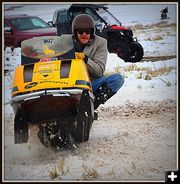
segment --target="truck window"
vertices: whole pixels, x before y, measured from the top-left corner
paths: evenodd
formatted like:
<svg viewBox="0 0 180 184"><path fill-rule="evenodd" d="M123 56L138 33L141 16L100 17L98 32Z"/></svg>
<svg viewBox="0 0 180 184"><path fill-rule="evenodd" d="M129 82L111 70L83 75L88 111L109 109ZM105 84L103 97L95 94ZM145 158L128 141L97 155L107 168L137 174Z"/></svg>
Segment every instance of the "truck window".
<svg viewBox="0 0 180 184"><path fill-rule="evenodd" d="M11 30L10 26L5 22L4 23L4 32L10 32Z"/></svg>
<svg viewBox="0 0 180 184"><path fill-rule="evenodd" d="M57 17L58 21L56 22L61 23L67 23L68 21L67 12L59 12L58 15L58 19Z"/></svg>

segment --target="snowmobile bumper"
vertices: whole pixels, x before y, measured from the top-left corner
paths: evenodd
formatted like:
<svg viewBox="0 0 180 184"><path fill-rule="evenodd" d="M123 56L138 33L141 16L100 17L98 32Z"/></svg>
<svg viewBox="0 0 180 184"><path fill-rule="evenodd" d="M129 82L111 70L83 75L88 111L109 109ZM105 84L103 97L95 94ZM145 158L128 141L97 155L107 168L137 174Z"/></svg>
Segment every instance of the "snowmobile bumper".
<svg viewBox="0 0 180 184"><path fill-rule="evenodd" d="M77 95L81 94L83 90L81 89L71 89L67 90L45 90L37 92L27 94L16 96L11 98L10 103L12 106L15 103L22 101L26 101L39 98L42 96L48 95L51 96L51 95L54 96L67 96L67 97L71 95Z"/></svg>

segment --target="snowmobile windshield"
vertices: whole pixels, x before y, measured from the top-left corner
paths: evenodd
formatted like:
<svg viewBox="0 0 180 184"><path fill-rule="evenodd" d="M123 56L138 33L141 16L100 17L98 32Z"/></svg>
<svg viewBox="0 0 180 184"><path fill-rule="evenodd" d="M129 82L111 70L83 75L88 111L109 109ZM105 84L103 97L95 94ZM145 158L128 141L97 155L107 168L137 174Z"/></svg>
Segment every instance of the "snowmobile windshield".
<svg viewBox="0 0 180 184"><path fill-rule="evenodd" d="M66 36L67 35L64 35L60 36L49 36L35 37L31 39L26 40L21 43L21 53L22 59L21 64L25 64L37 62L40 60L49 61L65 59L75 59L75 52L74 47L73 40Z"/></svg>

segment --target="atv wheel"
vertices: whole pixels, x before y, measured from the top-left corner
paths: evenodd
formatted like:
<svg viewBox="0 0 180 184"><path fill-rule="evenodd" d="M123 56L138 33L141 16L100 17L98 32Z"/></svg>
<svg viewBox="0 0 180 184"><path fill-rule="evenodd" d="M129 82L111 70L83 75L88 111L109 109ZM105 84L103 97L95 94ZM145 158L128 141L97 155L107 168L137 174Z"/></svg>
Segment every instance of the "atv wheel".
<svg viewBox="0 0 180 184"><path fill-rule="evenodd" d="M142 47L140 43L136 42L134 42L131 48L131 55L130 62L134 62L132 63L137 62L138 62L142 60L144 53L143 47Z"/></svg>
<svg viewBox="0 0 180 184"><path fill-rule="evenodd" d="M124 43L123 42L119 42L117 43L113 43L108 46L108 49L110 53L116 53L118 56L119 57L125 61L125 62L129 62L130 58L130 50L128 46Z"/></svg>
<svg viewBox="0 0 180 184"><path fill-rule="evenodd" d="M74 138L75 142L79 143L90 140L89 139L89 136L91 127L94 120L94 106L93 101L89 95L89 91L85 90L84 90L81 97L79 106L79 110L77 116L77 121L75 123L74 127L72 131L72 135Z"/></svg>

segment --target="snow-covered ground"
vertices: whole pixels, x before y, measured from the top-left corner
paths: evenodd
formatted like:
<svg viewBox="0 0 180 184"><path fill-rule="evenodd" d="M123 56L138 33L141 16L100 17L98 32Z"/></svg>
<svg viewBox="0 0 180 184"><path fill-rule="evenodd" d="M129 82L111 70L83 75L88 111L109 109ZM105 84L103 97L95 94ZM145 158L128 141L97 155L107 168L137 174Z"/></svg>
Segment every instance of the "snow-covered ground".
<svg viewBox="0 0 180 184"><path fill-rule="evenodd" d="M157 4L147 3L145 4L113 4L109 5L109 10L126 26L132 26L135 35L143 46L145 54L145 56L152 56L152 61L147 60L137 63L126 63L114 54L108 54L108 59L106 69L107 74L118 72L122 74L125 78L125 82L121 89L109 100L102 107L106 109L112 109L122 107L131 104L135 105L148 103L152 104L156 102L160 103L166 101L170 101L177 102L177 91L178 79L177 81L178 67L177 58L170 59L166 60L162 59L153 62L153 56L177 56L177 26L176 21L178 20L177 13L176 4L171 3L163 4L161 3ZM37 167L36 165L31 165L27 167L21 165L31 164L32 159L30 155L27 147L13 145L13 136L7 136L5 139L5 163L4 161L5 169L4 176L6 180L44 180L50 179L47 172L41 173L35 169L42 169L49 168L49 162L56 162L53 154L53 160L43 158L43 153L40 158L43 163ZM20 64L20 48L15 48L13 53L10 48L6 48L4 55L4 60L3 65L12 71L3 78L4 96L4 113L5 123L11 119L12 121L13 113L12 108L8 103L10 99L12 77L14 68ZM13 14L26 13L39 16L40 17L47 21L51 20L55 9L67 7L68 5L55 4L42 5L38 4L34 5L33 4L29 5L27 4L13 9L14 6L18 6L18 4L6 4L4 7L4 14ZM70 166L71 168L68 174L63 176L61 180L76 180L80 179L82 174L83 160L76 156L69 155L65 158L63 153L64 162L66 166ZM160 19L160 11L167 6L169 9L168 15L169 19L162 21ZM102 134L113 134L113 130L108 132L109 127L104 127ZM155 175L154 179L152 173L151 180L161 180L164 178ZM4 135L8 135L8 132L12 132L14 131L5 129ZM148 180L145 176L141 175L140 179ZM158 75L152 75L152 71L157 71ZM137 29L135 25L142 25L142 28ZM114 178L109 176L108 180L114 180ZM108 168L105 168L104 173L108 172ZM21 158L27 159L23 163ZM20 159L22 163L18 164L18 159ZM115 176L116 180L121 180L121 179ZM93 133L95 137L99 135L97 134ZM90 168L91 162L88 162ZM118 168L115 164L113 167ZM76 168L81 169L76 171ZM15 169L9 167L16 167ZM9 124L14 122L8 122Z"/></svg>
<svg viewBox="0 0 180 184"><path fill-rule="evenodd" d="M135 5L119 5L113 4L109 5L109 9L116 17L120 19L124 26L129 26L135 23L137 24L148 25L150 30L152 25L159 23L165 22L165 26L163 28L159 27L154 28L154 31L146 31L146 29L134 30L135 35L144 48L145 56L157 56L172 55L176 55L177 51L177 36L176 29L173 27L168 27L168 25L172 23L176 23L177 18L176 15L176 5L172 4L151 4L141 5L143 4ZM149 81L144 80L140 80L136 78L137 72L126 72L125 76L131 75L125 79L125 84L122 89L119 93L122 99L118 101L114 100L119 103L123 103L122 100L127 100L134 101L134 94L138 100L149 100L146 90L153 91L151 90L156 90L154 97L150 96L152 100L158 100L160 101L166 98L170 98L175 97L176 77L177 64L176 59L170 59L172 60L153 62L144 62L135 64L136 66L141 68L145 67L149 67L154 70L160 67L167 67L172 65L175 68L170 73L153 78ZM24 5L20 8L16 8L13 10L9 10L7 9L13 6L8 4L3 8L6 10L3 14L16 14L20 12L39 16L47 21L52 20L52 15L56 9L61 8L68 7L69 5L60 4L54 5L50 4L40 5ZM114 54L108 54L108 60L106 70L108 72L114 71L114 69L119 67L122 68L133 64L131 63L126 63ZM14 52L12 57L10 52L8 47L6 51L5 57L11 57L10 61L8 62L13 63L13 67L20 63L20 48L15 49L15 54ZM169 19L162 21L160 19L160 12L164 7L168 7L169 12L168 15ZM166 86L166 82L170 81L172 83L171 88ZM139 85L142 87L140 92L138 87ZM169 91L173 88L174 93ZM167 91L166 94L161 90ZM160 37L160 40L155 38ZM130 86L131 90L128 90ZM128 96L127 93L131 93Z"/></svg>

